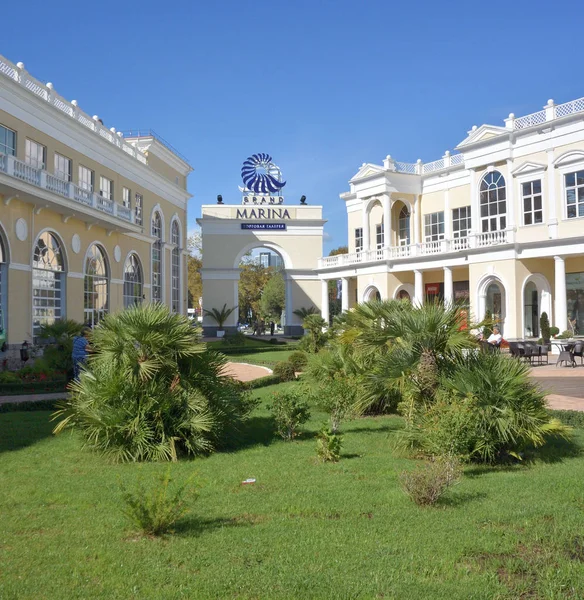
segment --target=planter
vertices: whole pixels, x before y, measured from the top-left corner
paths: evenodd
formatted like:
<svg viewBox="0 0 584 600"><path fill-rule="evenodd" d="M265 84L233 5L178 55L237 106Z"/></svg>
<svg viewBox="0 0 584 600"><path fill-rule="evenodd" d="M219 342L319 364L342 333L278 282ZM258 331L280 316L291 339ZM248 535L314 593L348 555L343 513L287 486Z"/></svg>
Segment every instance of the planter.
<svg viewBox="0 0 584 600"><path fill-rule="evenodd" d="M223 338L225 335L225 330L217 330L216 334L217 338Z"/></svg>

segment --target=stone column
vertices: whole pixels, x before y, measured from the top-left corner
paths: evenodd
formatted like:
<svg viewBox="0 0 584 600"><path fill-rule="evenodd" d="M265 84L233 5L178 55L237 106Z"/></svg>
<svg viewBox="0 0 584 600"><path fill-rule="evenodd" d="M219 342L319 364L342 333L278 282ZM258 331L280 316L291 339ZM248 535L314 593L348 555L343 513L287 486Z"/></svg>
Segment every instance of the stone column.
<svg viewBox="0 0 584 600"><path fill-rule="evenodd" d="M515 184L516 182L511 174L513 169L513 163L512 159L508 159L507 162L507 211L507 225L506 229L514 229L516 225L515 216Z"/></svg>
<svg viewBox="0 0 584 600"><path fill-rule="evenodd" d="M559 328L561 333L567 329L567 300L566 287L565 264L564 258L559 256L554 256L555 266L555 300L554 325Z"/></svg>
<svg viewBox="0 0 584 600"><path fill-rule="evenodd" d="M414 294L414 304L420 307L423 303L424 298L423 275L422 271L418 270L414 270L415 279Z"/></svg>
<svg viewBox="0 0 584 600"><path fill-rule="evenodd" d="M322 295L321 300L321 314L322 318L326 321L327 325L329 324L329 303L328 284L328 280L321 280L321 287L322 285L321 291Z"/></svg>
<svg viewBox="0 0 584 600"><path fill-rule="evenodd" d="M345 277L342 280L342 312L345 312L349 310L349 278Z"/></svg>
<svg viewBox="0 0 584 600"><path fill-rule="evenodd" d="M419 216L420 208L419 195L417 194L415 195L414 206L410 221L410 230L412 227L412 220L413 222L413 233L411 230L409 235L413 235L412 244L420 244L420 223Z"/></svg>
<svg viewBox="0 0 584 600"><path fill-rule="evenodd" d="M548 238L553 239L558 238L558 223L557 214L556 193L555 178L554 176L555 170L553 165L554 161L554 150L552 149L547 150L547 181L548 185L547 190L548 198L544 210L547 209ZM546 216L544 211L544 217Z"/></svg>
<svg viewBox="0 0 584 600"><path fill-rule="evenodd" d="M454 302L453 284L453 278L452 269L449 267L443 267L444 273L444 303L448 306Z"/></svg>
<svg viewBox="0 0 584 600"><path fill-rule="evenodd" d="M384 247L387 248L391 246L391 232L392 228L391 215L391 198L390 194L388 194L383 196L383 202L384 224Z"/></svg>
<svg viewBox="0 0 584 600"><path fill-rule="evenodd" d="M286 276L285 279L285 330L293 325L292 321L294 316L293 313L292 286L293 281L290 276Z"/></svg>
<svg viewBox="0 0 584 600"><path fill-rule="evenodd" d="M362 211L362 217L363 239L363 250L367 252L370 248L370 234L369 217L369 213L366 209L366 205L364 201Z"/></svg>

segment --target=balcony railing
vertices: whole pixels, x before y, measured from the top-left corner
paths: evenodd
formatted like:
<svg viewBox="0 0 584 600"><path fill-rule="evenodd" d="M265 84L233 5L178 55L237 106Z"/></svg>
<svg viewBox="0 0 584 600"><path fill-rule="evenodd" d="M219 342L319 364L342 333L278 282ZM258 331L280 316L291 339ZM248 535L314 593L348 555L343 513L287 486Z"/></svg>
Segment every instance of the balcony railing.
<svg viewBox="0 0 584 600"><path fill-rule="evenodd" d="M327 268L340 267L362 263L389 261L427 256L458 253L464 251L514 243L514 229L474 234L464 237L413 244L379 248L328 257L324 257L319 260L319 268Z"/></svg>
<svg viewBox="0 0 584 600"><path fill-rule="evenodd" d="M42 169L36 168L21 161L13 156L0 153L0 172L60 196L71 200L76 203L93 208L128 222L134 223L134 216L132 211L128 208L89 190L83 189L71 182L60 179Z"/></svg>

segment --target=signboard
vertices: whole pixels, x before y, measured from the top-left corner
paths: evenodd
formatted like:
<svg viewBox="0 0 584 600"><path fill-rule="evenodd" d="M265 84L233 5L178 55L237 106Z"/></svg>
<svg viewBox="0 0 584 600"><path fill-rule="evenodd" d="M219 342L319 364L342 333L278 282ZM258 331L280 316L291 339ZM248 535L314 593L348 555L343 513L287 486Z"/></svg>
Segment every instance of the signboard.
<svg viewBox="0 0 584 600"><path fill-rule="evenodd" d="M241 229L248 230L286 230L286 223L241 223Z"/></svg>

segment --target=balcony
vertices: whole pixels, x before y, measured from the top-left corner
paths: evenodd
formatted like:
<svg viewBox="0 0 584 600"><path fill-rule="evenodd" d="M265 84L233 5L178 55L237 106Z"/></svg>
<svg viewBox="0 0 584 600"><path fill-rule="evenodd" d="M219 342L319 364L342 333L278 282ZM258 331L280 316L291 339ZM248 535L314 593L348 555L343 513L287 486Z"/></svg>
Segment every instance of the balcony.
<svg viewBox="0 0 584 600"><path fill-rule="evenodd" d="M324 269L341 268L347 266L367 263L369 264L390 261L410 260L419 257L428 257L447 254L452 255L503 245L513 244L515 239L513 228L505 230L483 233L472 234L466 237L440 240L422 243L378 248L370 250L319 258L318 269Z"/></svg>
<svg viewBox="0 0 584 600"><path fill-rule="evenodd" d="M138 230L134 223L134 215L132 210L111 200L93 192L82 188L71 182L60 179L44 170L33 167L11 155L0 154L0 193L6 196L16 196L23 201L30 202L40 207L50 208L65 215L75 216L90 223L98 223L109 229L126 229L130 231ZM40 191L35 192L32 186Z"/></svg>

